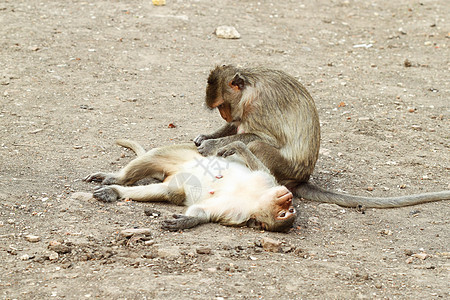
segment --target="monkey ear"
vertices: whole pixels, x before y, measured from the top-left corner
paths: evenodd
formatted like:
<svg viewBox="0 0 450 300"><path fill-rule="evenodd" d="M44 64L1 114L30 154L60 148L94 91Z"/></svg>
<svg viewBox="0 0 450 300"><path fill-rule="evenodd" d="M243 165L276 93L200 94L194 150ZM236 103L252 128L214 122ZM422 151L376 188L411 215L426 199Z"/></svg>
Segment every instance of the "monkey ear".
<svg viewBox="0 0 450 300"><path fill-rule="evenodd" d="M250 228L259 229L261 228L261 222L260 222L255 218L251 218L246 222L246 226Z"/></svg>
<svg viewBox="0 0 450 300"><path fill-rule="evenodd" d="M245 81L244 77L243 77L238 73L237 72L231 82L231 86L236 87L240 90L242 90L245 86Z"/></svg>

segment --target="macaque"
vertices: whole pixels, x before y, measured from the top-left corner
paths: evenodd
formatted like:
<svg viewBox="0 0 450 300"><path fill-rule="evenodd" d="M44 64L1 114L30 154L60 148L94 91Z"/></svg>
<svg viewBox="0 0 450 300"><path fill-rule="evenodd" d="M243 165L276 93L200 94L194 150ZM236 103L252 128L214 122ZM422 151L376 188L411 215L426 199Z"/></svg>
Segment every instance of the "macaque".
<svg viewBox="0 0 450 300"><path fill-rule="evenodd" d="M210 109L218 109L221 116L227 123L213 134L202 134L193 139L200 153L206 156L220 154L219 149L231 143L238 141L242 142L270 171L280 184L288 187L296 196L314 201L333 203L347 207L355 207L362 206L366 207L387 208L406 206L427 202L450 199L450 191L446 191L388 198L378 198L364 197L340 194L324 190L308 182L310 176L314 169L318 156L320 144L320 127L318 115L313 99L304 87L293 77L281 71L262 68L239 68L229 65L225 65L214 68L208 77L205 102Z"/></svg>
<svg viewBox="0 0 450 300"><path fill-rule="evenodd" d="M139 156L117 173L96 172L83 179L88 182L101 182L103 186L98 187L93 194L96 199L108 202L115 201L119 199L131 199L136 201L167 202L188 207L184 215L174 215L174 219L163 221L162 228L172 231L189 228L208 222L216 222L224 225L245 226L271 231L286 232L291 228L296 218L296 213L292 203L293 195L286 187L279 185L267 169L247 148L242 142L231 143L220 149L221 157L202 157L194 144L175 145L158 148L145 152L144 148L137 143L129 140L118 140L118 144L133 150ZM130 186L145 178L155 178L161 182L142 186Z"/></svg>

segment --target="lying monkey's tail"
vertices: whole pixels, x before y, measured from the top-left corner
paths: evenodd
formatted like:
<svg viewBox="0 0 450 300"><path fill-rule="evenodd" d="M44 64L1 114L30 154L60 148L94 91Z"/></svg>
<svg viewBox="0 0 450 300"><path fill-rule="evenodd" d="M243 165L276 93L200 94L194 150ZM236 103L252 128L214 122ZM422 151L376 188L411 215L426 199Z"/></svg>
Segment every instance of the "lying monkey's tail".
<svg viewBox="0 0 450 300"><path fill-rule="evenodd" d="M130 149L135 152L137 156L140 156L146 153L146 150L138 143L134 141L126 139L118 139L117 141L116 139L116 144L123 147Z"/></svg>
<svg viewBox="0 0 450 300"><path fill-rule="evenodd" d="M305 183L298 186L294 189L294 194L299 197L313 201L337 204L344 207L356 207L363 206L367 208L391 208L408 206L423 203L444 200L450 200L450 190L444 191L418 194L395 197L367 197L341 194L325 190L317 186L310 183Z"/></svg>

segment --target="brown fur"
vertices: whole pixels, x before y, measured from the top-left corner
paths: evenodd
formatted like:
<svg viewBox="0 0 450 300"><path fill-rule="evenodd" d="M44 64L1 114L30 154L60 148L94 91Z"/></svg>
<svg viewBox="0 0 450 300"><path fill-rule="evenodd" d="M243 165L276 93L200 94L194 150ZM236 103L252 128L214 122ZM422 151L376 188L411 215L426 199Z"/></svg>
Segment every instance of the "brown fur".
<svg viewBox="0 0 450 300"><path fill-rule="evenodd" d="M450 199L450 191L391 198L371 198L339 194L327 191L308 183L309 178L313 171L318 157L320 141L320 127L318 115L313 99L304 87L293 77L281 71L262 68L252 68L244 69L225 65L214 68L210 73L206 90L206 105L212 109L218 106L222 117L229 123L210 135L199 135L194 141L203 155L212 155L217 153L218 149L230 143L240 141L247 145L248 149L265 165L276 178L278 182L291 188L297 196L316 201L334 203L344 206L355 207L359 205L382 208L396 207L417 204L426 202ZM228 112L224 115L222 107L227 107Z"/></svg>

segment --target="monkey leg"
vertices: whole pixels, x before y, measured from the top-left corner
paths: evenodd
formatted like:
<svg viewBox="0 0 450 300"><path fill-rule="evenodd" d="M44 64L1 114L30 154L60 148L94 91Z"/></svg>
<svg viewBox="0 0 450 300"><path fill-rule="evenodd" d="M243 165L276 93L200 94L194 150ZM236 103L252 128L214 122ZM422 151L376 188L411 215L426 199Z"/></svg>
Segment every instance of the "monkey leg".
<svg viewBox="0 0 450 300"><path fill-rule="evenodd" d="M93 195L96 199L107 202L112 202L121 199L131 199L135 201L150 202L170 202L178 205L182 205L185 199L184 189L171 187L164 183L159 183L157 184L153 184L142 186L136 186L128 187L130 186L111 185L97 188L94 192Z"/></svg>
<svg viewBox="0 0 450 300"><path fill-rule="evenodd" d="M86 177L84 180L88 182L100 182L104 185L118 184L119 185L131 185L142 179L149 177L156 178L162 181L165 178L178 171L179 167L185 162L199 155L194 144L181 144L152 149L148 152L139 156L118 172L116 173L106 173L100 172L94 173Z"/></svg>
<svg viewBox="0 0 450 300"><path fill-rule="evenodd" d="M270 170L263 164L261 160L256 157L244 143L240 141L235 141L219 149L217 155L224 157L224 158L232 155L236 153L240 155L244 160L247 166L250 170L257 171L257 170L266 172L270 174Z"/></svg>
<svg viewBox="0 0 450 300"><path fill-rule="evenodd" d="M216 155L219 148L221 148L227 145L236 141L240 141L246 144L259 139L257 135L246 133L241 134L237 134L229 136L219 138L204 140L198 148L197 147L198 152L204 156L209 156Z"/></svg>

